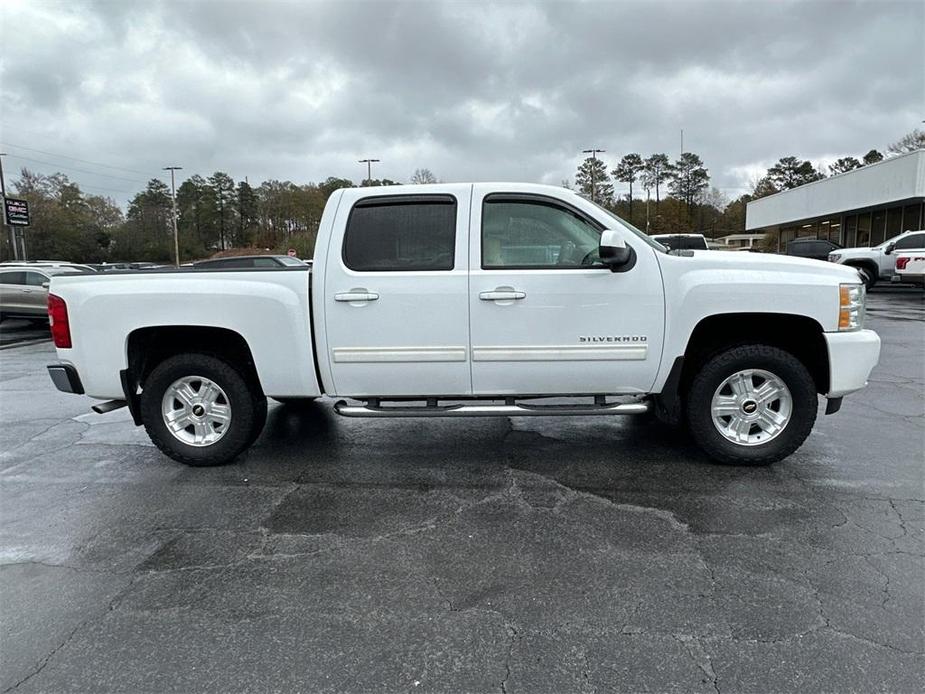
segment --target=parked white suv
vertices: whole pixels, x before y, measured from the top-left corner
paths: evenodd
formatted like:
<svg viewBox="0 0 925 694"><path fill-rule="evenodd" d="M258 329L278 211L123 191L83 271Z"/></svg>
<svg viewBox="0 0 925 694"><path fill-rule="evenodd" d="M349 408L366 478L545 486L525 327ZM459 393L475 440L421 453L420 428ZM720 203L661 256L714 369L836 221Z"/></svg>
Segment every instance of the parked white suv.
<svg viewBox="0 0 925 694"><path fill-rule="evenodd" d="M857 268L868 289L879 280L891 281L895 271L895 261L894 252L925 249L925 229L924 230L907 231L886 241L878 246L841 249L834 251L828 255L828 261Z"/></svg>

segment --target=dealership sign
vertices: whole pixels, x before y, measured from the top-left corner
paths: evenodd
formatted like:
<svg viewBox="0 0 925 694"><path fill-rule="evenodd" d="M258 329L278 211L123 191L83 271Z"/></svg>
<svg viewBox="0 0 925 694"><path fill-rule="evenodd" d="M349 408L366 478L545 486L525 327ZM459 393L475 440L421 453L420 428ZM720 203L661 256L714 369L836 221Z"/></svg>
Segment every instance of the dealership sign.
<svg viewBox="0 0 925 694"><path fill-rule="evenodd" d="M30 223L28 202L26 200L10 198L5 198L4 202L6 223L11 226L28 226Z"/></svg>

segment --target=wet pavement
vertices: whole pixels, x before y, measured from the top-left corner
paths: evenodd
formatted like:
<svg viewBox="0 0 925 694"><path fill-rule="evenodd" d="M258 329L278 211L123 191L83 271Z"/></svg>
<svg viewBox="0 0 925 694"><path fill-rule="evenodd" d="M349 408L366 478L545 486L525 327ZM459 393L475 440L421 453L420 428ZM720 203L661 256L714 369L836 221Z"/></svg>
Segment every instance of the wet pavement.
<svg viewBox="0 0 925 694"><path fill-rule="evenodd" d="M47 320L39 320L33 321L14 318L0 321L0 349L7 346L13 346L18 344L31 343L50 339L50 332Z"/></svg>
<svg viewBox="0 0 925 694"><path fill-rule="evenodd" d="M54 356L48 343L0 351L0 691L241 691L245 690L557 692L570 691L919 691L925 675L923 593L925 582L925 318L921 294L887 287L871 294L869 322L885 343L869 389L846 399L839 415L819 418L809 441L787 461L759 470L713 465L682 436L647 421L611 418L545 418L442 420L349 420L336 417L326 402L291 408L272 404L267 428L257 445L235 465L191 470L162 457L122 410L103 416L88 414L89 399L55 392L43 368Z"/></svg>

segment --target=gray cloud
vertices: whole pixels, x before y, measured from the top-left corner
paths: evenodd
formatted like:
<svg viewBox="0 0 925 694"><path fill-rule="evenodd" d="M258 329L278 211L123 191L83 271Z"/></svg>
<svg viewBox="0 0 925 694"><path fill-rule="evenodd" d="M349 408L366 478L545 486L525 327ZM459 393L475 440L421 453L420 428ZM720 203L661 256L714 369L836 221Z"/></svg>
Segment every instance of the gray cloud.
<svg viewBox="0 0 925 694"><path fill-rule="evenodd" d="M677 153L680 127L685 129L685 148L702 154L717 186L736 196L754 173L783 155L796 154L819 162L884 146L919 124L925 114L925 7L919 2L599 2L514 4L411 2L200 2L59 4L14 2L1 7L4 54L0 66L3 101L0 136L8 152L50 162L42 165L10 157L6 165L52 171L55 163L129 177L134 176L15 148L19 145L132 169L142 181L168 163L181 163L187 173L226 170L237 178L309 181L332 175L361 179L359 159L370 154L383 160L375 174L405 181L416 167L427 166L446 180L525 179L557 183L573 174L583 147L605 147L610 164L629 151ZM134 182L64 170L77 180L124 201Z"/></svg>

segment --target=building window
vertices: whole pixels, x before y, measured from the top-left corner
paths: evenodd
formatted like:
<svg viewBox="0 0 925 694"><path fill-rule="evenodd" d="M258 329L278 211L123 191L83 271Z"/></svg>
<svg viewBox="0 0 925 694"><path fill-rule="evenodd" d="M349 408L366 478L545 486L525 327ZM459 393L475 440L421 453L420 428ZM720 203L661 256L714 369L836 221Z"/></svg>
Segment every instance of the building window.
<svg viewBox="0 0 925 694"><path fill-rule="evenodd" d="M870 245L873 246L881 244L884 240L886 220L886 210L884 209L874 210L872 214L872 223L870 239Z"/></svg>
<svg viewBox="0 0 925 694"><path fill-rule="evenodd" d="M918 230L922 228L920 217L920 213L922 208L921 204L905 206L904 210L902 224L903 231Z"/></svg>
<svg viewBox="0 0 925 694"><path fill-rule="evenodd" d="M842 236L843 242L842 242L845 247L853 247L857 245L857 217L854 215L845 216L844 227Z"/></svg>
<svg viewBox="0 0 925 694"><path fill-rule="evenodd" d="M857 240L856 245L860 247L865 247L870 246L871 218L870 213L859 214L857 220Z"/></svg>
<svg viewBox="0 0 925 694"><path fill-rule="evenodd" d="M903 207L894 207L887 210L885 239L888 239L898 235L902 232L902 223Z"/></svg>

